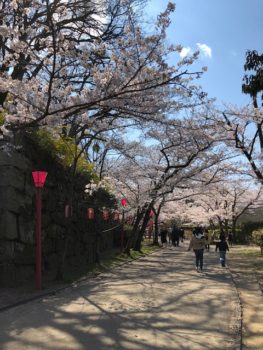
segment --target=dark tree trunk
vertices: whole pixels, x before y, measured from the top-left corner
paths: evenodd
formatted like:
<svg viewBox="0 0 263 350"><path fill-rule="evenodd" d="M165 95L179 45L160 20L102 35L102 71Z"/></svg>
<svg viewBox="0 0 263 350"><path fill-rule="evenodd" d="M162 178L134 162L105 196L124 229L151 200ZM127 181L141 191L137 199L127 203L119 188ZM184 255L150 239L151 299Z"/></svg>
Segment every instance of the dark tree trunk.
<svg viewBox="0 0 263 350"><path fill-rule="evenodd" d="M126 245L124 253L125 252L129 257L130 255L130 250L133 246L135 241L136 241L139 228L139 225L143 217L144 213L144 209L140 210L139 208L137 211L136 220L135 220L131 234L128 240Z"/></svg>
<svg viewBox="0 0 263 350"><path fill-rule="evenodd" d="M158 219L159 215L157 214L156 213L154 225L155 227L154 233L153 242L154 245L158 245L158 238L159 230Z"/></svg>
<svg viewBox="0 0 263 350"><path fill-rule="evenodd" d="M152 203L150 203L150 204L146 210L143 220L142 226L141 227L138 233L138 234L137 238L135 242L134 249L136 251L140 251L141 249L141 244L143 237L144 234L149 220L151 209L152 211Z"/></svg>
<svg viewBox="0 0 263 350"><path fill-rule="evenodd" d="M236 223L237 219L235 218L233 218L232 221L232 229L233 241L236 242Z"/></svg>

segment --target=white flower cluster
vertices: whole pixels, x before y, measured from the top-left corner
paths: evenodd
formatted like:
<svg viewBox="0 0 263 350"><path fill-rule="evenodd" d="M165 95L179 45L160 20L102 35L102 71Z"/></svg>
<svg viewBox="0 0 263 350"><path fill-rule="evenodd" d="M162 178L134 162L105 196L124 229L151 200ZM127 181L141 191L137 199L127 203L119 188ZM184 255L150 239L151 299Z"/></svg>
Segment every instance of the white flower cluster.
<svg viewBox="0 0 263 350"><path fill-rule="evenodd" d="M97 191L101 188L102 189L109 189L110 182L110 178L105 176L102 180L95 183L93 179L90 182L90 183L85 186L85 188L84 192L91 196Z"/></svg>

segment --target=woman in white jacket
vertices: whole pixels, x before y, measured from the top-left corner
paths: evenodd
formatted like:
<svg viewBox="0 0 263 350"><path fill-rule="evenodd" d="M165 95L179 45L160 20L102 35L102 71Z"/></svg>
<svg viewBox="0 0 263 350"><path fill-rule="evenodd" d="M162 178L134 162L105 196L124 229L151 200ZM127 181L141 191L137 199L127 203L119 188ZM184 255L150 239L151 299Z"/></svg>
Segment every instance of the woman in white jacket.
<svg viewBox="0 0 263 350"><path fill-rule="evenodd" d="M188 250L189 252L192 248L194 250L195 256L196 268L197 272L202 272L203 268L203 255L206 242L205 239L202 228L200 227L194 229L193 234L191 238Z"/></svg>

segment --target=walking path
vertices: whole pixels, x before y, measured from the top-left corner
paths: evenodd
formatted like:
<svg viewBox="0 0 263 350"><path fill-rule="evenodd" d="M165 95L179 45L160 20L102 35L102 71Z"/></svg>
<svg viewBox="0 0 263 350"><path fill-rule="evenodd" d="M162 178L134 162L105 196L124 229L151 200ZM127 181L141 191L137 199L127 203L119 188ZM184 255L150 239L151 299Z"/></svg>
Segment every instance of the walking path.
<svg viewBox="0 0 263 350"><path fill-rule="evenodd" d="M213 252L205 253L205 274L195 272L193 252L187 252L185 246L161 249L153 254L78 284L51 296L6 310L0 313L0 350L103 350L109 349L114 350L230 350L240 349L240 308L239 299L229 271L219 266L217 255Z"/></svg>

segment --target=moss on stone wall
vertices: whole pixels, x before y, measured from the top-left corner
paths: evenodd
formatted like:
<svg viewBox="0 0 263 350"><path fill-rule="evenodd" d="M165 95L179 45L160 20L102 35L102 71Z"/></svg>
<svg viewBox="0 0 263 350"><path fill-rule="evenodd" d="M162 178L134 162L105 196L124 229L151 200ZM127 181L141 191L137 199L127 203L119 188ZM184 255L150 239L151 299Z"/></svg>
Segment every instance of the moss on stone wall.
<svg viewBox="0 0 263 350"><path fill-rule="evenodd" d="M63 155L65 150L60 143L43 136L45 132L28 132L16 136L14 145L4 145L0 151L0 172L5 176L0 178L0 284L5 286L20 284L34 278L35 214L35 192L31 172L35 170L46 170L48 174L42 193L42 198L43 278L55 278L59 258L63 252L65 243L66 233L70 233L70 243L65 265L65 269L77 268L81 262L81 270L86 265L93 263L100 253L114 249L114 233L110 228L117 225L111 219L107 221L102 220L101 207L116 208L116 200L106 191L102 189L87 202L84 191L85 185L94 177L92 165L81 163L74 178L72 205L73 205L73 215L69 222L65 217L64 212L68 197L69 188L72 184L72 178L68 161ZM88 220L86 215L87 207L92 205L95 209L95 220ZM55 144L55 150L49 150Z"/></svg>

